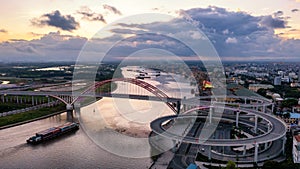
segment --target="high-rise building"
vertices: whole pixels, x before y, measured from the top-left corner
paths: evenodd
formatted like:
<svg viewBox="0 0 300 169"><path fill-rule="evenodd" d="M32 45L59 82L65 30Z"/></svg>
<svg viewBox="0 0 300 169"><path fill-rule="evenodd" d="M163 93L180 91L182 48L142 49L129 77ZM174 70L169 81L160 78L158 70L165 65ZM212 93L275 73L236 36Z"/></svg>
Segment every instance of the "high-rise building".
<svg viewBox="0 0 300 169"><path fill-rule="evenodd" d="M299 67L298 76L298 83L300 83L300 69Z"/></svg>
<svg viewBox="0 0 300 169"><path fill-rule="evenodd" d="M278 76L274 78L274 85L281 85L281 78L282 77Z"/></svg>

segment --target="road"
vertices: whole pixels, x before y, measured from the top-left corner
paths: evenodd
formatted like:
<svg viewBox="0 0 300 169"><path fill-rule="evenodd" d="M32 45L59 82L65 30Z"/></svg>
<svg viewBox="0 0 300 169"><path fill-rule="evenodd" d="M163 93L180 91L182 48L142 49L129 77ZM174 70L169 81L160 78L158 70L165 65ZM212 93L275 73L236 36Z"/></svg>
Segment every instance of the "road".
<svg viewBox="0 0 300 169"><path fill-rule="evenodd" d="M174 119L181 118L195 118L195 116L188 115L176 116L178 115L168 116L162 117L155 120L150 124L151 128L155 133L160 134L175 140L182 141L189 143L198 144L201 142L201 144L205 145L220 146L240 146L248 144L259 143L264 143L274 141L279 139L285 136L286 131L286 127L284 123L280 120L270 115L253 110L242 110L240 111L248 112L251 114L259 115L261 117L268 120L272 124L272 128L270 132L270 133L264 135L260 135L256 137L252 138L236 140L232 141L233 140L223 139L218 139L199 140L199 138L191 137L185 137L183 138L172 133L165 132L165 130L162 126L163 122ZM236 109L227 107L226 109L229 110L235 111ZM208 124L207 128L208 130L210 126Z"/></svg>

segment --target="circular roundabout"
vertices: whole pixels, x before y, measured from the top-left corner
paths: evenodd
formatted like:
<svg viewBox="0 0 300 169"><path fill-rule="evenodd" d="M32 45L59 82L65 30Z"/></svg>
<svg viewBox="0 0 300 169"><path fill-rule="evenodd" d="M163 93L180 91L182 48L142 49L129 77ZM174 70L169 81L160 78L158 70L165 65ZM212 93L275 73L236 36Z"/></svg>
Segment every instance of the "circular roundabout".
<svg viewBox="0 0 300 169"><path fill-rule="evenodd" d="M224 107L224 110L239 111L244 112L251 115L255 115L259 117L268 122L269 126L268 131L261 135L255 136L251 138L230 140L232 139L210 139L195 137L185 136L179 135L175 133L168 132L168 129L164 128L163 124L170 120L183 119L190 119L194 120L197 118L207 119L207 116L200 115L202 116L194 115L175 115L162 117L152 121L150 125L153 132L160 135L179 141L188 143L197 144L216 146L237 146L241 145L257 143L258 144L262 143L271 142L281 138L285 136L286 132L286 127L284 122L268 114L262 113L258 111L254 110L242 109L228 107ZM227 120L235 123L235 118L233 119L229 114L221 117L211 117L214 119ZM206 107L199 107L192 109L192 111L201 110L209 108L221 108L214 106L210 106ZM240 122L246 125L251 126L253 122ZM191 110L187 111L191 113ZM202 130L205 130L205 126ZM208 124L206 127L210 126Z"/></svg>
<svg viewBox="0 0 300 169"><path fill-rule="evenodd" d="M248 97L230 96L226 98L219 96L213 97L205 96L182 100L183 113L177 115L173 115L161 117L151 122L150 127L154 133L166 139L174 140L177 146L182 143L198 145L198 152L206 157L224 161L231 160L235 162L238 155L240 163L247 163L260 162L279 157L282 154L284 154L285 144L286 126L283 121L270 114L273 108L273 103L266 99L254 97ZM176 125L182 125L182 123L186 123L184 132L176 132ZM242 137L238 137L232 133L242 135Z"/></svg>

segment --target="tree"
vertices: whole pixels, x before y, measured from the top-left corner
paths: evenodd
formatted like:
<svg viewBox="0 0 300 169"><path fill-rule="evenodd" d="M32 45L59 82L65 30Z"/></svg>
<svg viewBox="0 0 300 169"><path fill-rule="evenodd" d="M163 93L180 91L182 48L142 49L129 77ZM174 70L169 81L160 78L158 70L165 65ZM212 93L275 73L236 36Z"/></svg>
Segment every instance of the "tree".
<svg viewBox="0 0 300 169"><path fill-rule="evenodd" d="M257 90L257 93L260 95L265 97L266 95L266 90L262 88L261 88Z"/></svg>
<svg viewBox="0 0 300 169"><path fill-rule="evenodd" d="M283 114L283 117L287 119L289 119L291 115L288 111L286 114Z"/></svg>
<svg viewBox="0 0 300 169"><path fill-rule="evenodd" d="M283 101L281 106L284 108L284 107L291 108L296 105L298 104L298 100L294 99L288 99Z"/></svg>
<svg viewBox="0 0 300 169"><path fill-rule="evenodd" d="M225 169L238 169L236 167L236 163L232 161L228 161Z"/></svg>
<svg viewBox="0 0 300 169"><path fill-rule="evenodd" d="M262 167L262 169L280 169L281 167L278 162L274 161L272 161L268 160L270 161L266 161Z"/></svg>

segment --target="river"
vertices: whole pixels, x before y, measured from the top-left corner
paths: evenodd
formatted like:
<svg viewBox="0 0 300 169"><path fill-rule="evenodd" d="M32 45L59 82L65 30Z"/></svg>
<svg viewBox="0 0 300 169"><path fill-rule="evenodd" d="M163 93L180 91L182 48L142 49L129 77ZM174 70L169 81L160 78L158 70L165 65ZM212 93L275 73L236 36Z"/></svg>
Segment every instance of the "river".
<svg viewBox="0 0 300 169"><path fill-rule="evenodd" d="M33 135L35 133L44 129L62 124L66 122L66 113L54 116L49 118L6 129L0 130L0 168L92 168L111 169L109 168L132 169L148 168L151 164L151 158L135 159L121 157L110 153L102 149L91 141L82 129L74 133L71 133L65 136L34 146L26 144L26 139Z"/></svg>
<svg viewBox="0 0 300 169"><path fill-rule="evenodd" d="M67 120L66 113L14 127L0 130L0 168L95 168L108 169L112 168L125 169L138 169L149 168L152 163L152 159L148 156L151 154L147 137L150 131L149 125L152 120L161 116L174 114L163 102L158 102L111 98L104 98L99 101L82 109L80 113L82 125L86 130L82 128L73 134L69 134L47 142L34 146L26 144L26 140L37 132L45 129L65 123ZM183 77L175 75L176 83L166 74L162 73L160 77L145 80L151 84L158 87L165 87L167 94L173 97L192 97L190 83ZM111 135L103 134L107 128L120 129L125 131L129 136L124 139L113 140L109 140ZM114 154L129 155L118 150L118 145L125 144L122 148L126 147L126 145L133 145L126 151L130 151L132 157L146 157L144 158L128 158L119 156ZM131 91L132 87L122 84L118 86L115 92L130 91L130 93L139 94L139 90ZM142 146L138 147L134 139L131 135L142 134L143 140ZM131 77L130 72L126 71L122 71L124 77ZM115 145L115 147L106 147L106 151L100 147L104 145ZM113 151L115 154L109 153Z"/></svg>

